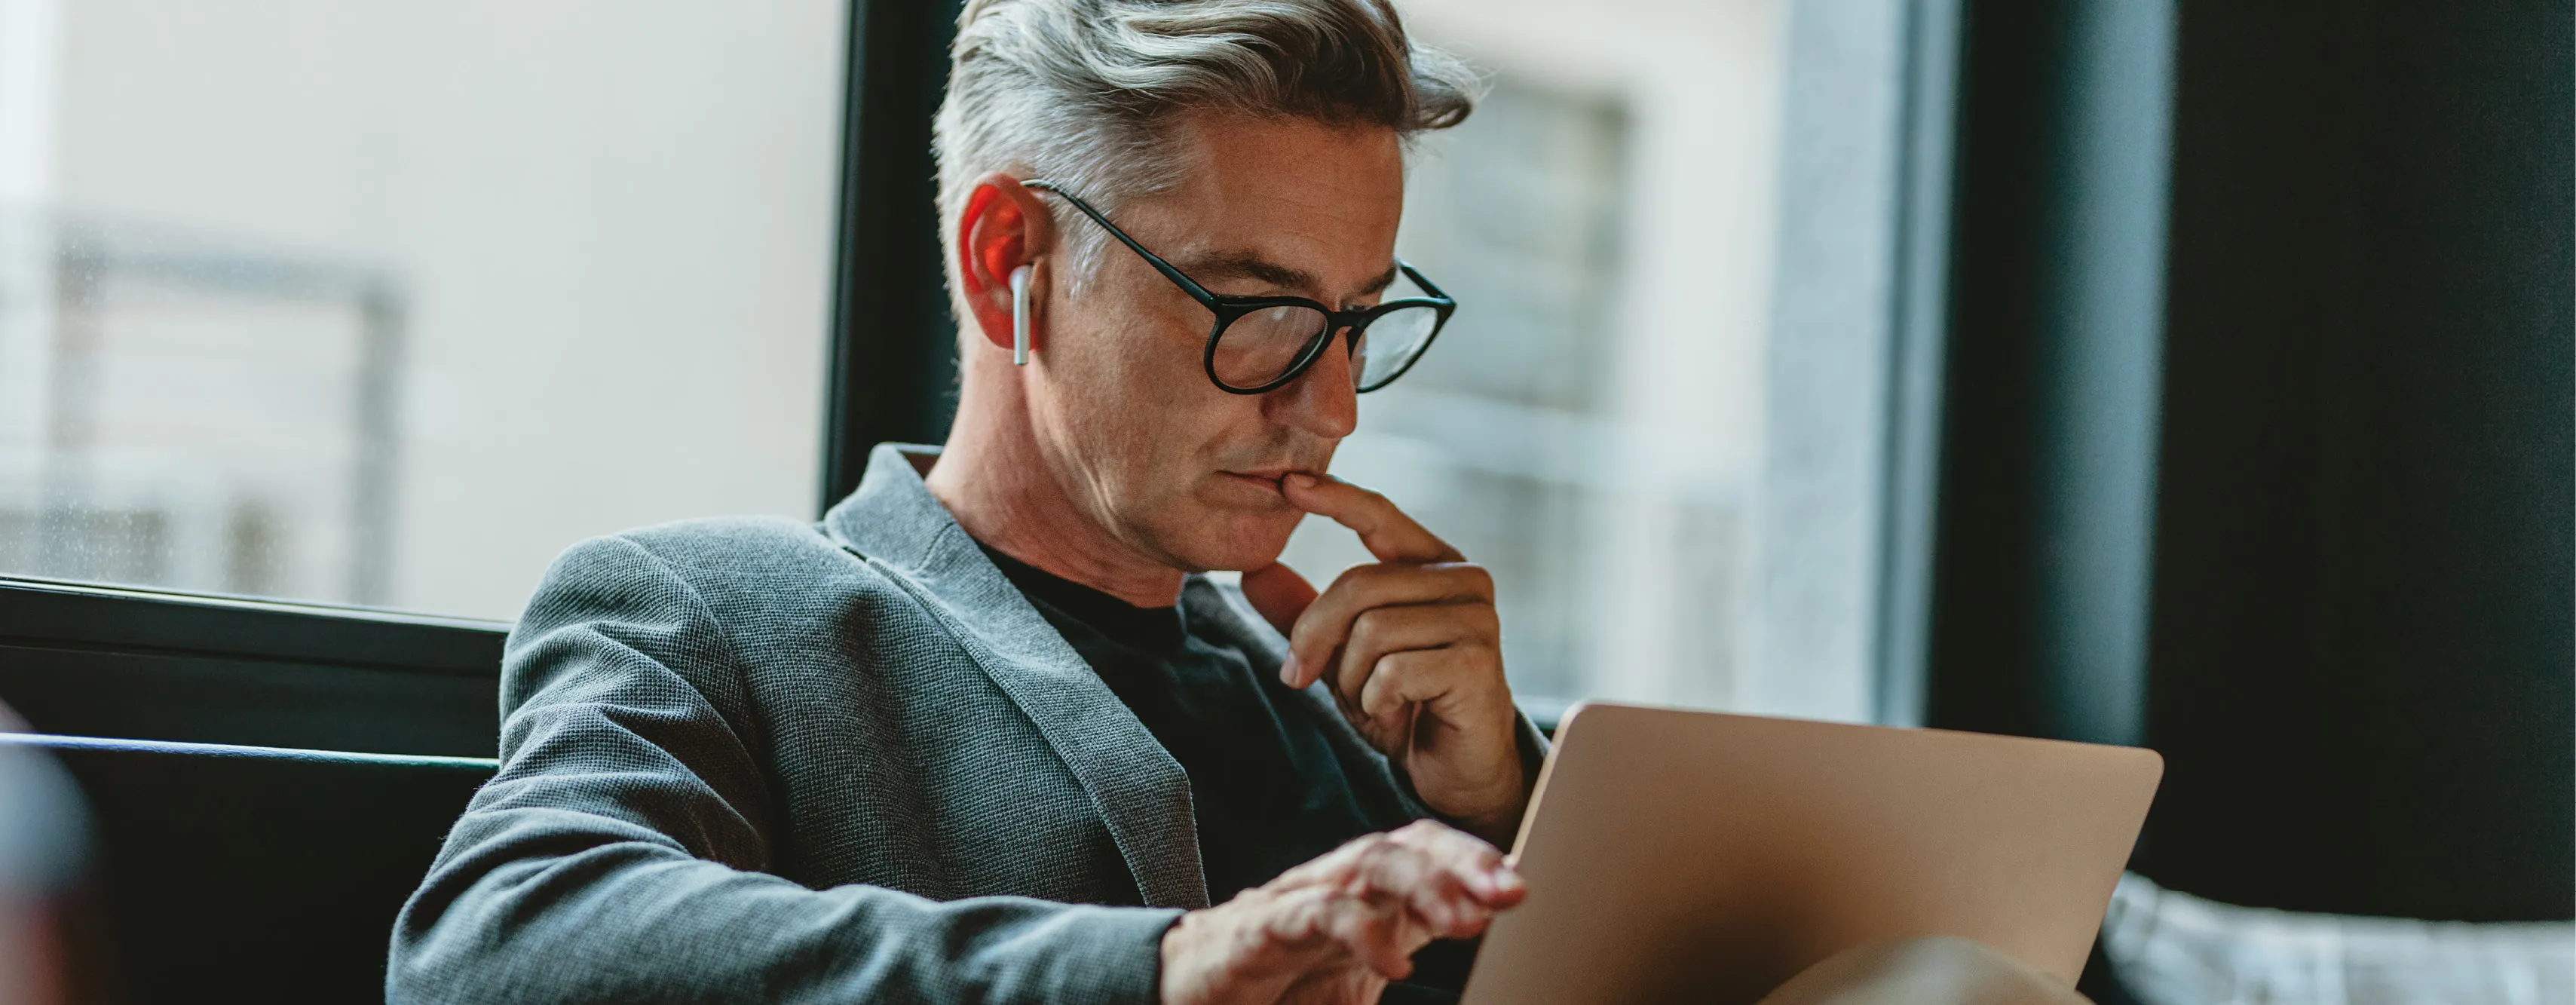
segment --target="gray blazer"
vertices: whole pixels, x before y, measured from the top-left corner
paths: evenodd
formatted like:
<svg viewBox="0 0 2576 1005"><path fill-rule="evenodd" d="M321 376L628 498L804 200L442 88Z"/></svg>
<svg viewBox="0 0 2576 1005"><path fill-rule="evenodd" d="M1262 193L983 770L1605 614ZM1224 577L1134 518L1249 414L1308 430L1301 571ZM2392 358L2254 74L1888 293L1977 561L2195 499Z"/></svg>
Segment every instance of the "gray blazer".
<svg viewBox="0 0 2576 1005"><path fill-rule="evenodd" d="M1182 910L1207 904L1185 773L929 494L911 460L932 450L878 447L858 490L814 525L769 518L690 521L581 542L555 562L508 641L501 683L501 769L473 800L395 924L387 980L389 1001L1153 1002L1162 932ZM1304 695L1377 823L1389 828L1428 814L1386 760L1364 745L1318 687ZM1234 593L1192 576L1183 605L1275 666L1285 642Z"/></svg>

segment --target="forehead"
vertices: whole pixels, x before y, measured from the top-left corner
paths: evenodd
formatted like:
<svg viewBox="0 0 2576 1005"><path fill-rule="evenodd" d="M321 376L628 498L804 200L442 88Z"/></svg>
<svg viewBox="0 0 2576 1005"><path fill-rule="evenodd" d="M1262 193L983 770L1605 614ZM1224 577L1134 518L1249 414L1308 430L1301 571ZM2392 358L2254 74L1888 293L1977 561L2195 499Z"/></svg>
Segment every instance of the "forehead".
<svg viewBox="0 0 2576 1005"><path fill-rule="evenodd" d="M1174 139L1191 166L1181 185L1136 204L1136 213L1173 238L1172 253L1191 257L1247 254L1315 275L1328 286L1352 288L1379 278L1390 265L1403 202L1402 141L1394 130L1376 126L1336 126L1303 119L1196 113L1179 121Z"/></svg>

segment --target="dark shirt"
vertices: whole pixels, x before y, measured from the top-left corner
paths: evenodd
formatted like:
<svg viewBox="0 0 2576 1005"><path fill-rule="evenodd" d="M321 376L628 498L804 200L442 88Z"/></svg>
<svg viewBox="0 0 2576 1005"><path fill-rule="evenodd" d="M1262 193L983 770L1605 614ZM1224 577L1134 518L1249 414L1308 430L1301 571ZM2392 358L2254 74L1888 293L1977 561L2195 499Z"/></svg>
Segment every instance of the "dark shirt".
<svg viewBox="0 0 2576 1005"><path fill-rule="evenodd" d="M1374 829L1320 731L1302 716L1284 714L1278 703L1290 693L1275 678L1276 667L1256 655L1191 632L1180 607L1138 608L1106 593L1048 574L988 548L992 560L1178 762L1190 780L1203 866L1211 902L1222 902Z"/></svg>
<svg viewBox="0 0 2576 1005"><path fill-rule="evenodd" d="M1190 612L1175 607L1139 608L1098 590L1054 576L985 546L986 554L1180 764L1190 780L1201 857L1211 903L1221 903L1372 830L1355 792L1337 766L1323 734L1303 716L1284 714L1279 705L1294 693L1277 680L1275 662L1191 630ZM1396 985L1385 1001L1441 1000L1446 995L1414 996L1435 987L1454 994L1463 984L1472 944L1436 943L1416 956L1415 987Z"/></svg>

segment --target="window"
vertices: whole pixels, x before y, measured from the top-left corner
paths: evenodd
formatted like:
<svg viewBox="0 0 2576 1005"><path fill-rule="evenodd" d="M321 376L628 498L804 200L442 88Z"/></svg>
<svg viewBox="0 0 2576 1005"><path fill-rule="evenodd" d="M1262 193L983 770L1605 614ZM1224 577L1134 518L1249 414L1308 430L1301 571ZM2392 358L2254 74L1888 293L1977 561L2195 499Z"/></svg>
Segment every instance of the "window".
<svg viewBox="0 0 2576 1005"><path fill-rule="evenodd" d="M579 537L685 516L748 511L810 517L819 482L847 5L833 0L741 4L212 2L172 5L132 0L0 0L0 572L511 618L553 555Z"/></svg>
<svg viewBox="0 0 2576 1005"><path fill-rule="evenodd" d="M1363 398L1361 428L1341 449L1336 473L1380 489L1496 574L1514 688L1534 704L1599 697L1853 720L1873 718L1895 250L1900 106L1906 3L1790 4L1752 0L1604 0L1576 19L1555 4L1414 0L1405 6L1413 31L1490 72L1493 91L1463 127L1426 137L1412 167L1400 253L1442 280L1463 306L1439 344L1402 382ZM1346 533L1309 522L1285 559L1319 578L1366 557Z"/></svg>
<svg viewBox="0 0 2576 1005"><path fill-rule="evenodd" d="M946 320L929 230L927 129L951 5L870 5L859 135L843 137L849 4L820 0L742 5L213 2L172 7L133 0L0 0L0 572L510 618L558 550L580 537L684 516L752 512L807 517L871 439L936 435L949 405ZM1597 696L1843 719L1872 718L1880 701L1896 351L1909 1L1601 0L1580 17L1524 0L1406 0L1412 28L1490 72L1493 93L1462 128L1426 137L1414 161L1401 248L1464 304L1437 348L1405 380L1367 398L1337 470L1387 493L1497 574L1515 688L1536 705ZM1345 533L1310 525L1286 557L1318 580L1365 556ZM839 356L832 347L836 234L850 257ZM838 206L846 138L850 186L874 201Z"/></svg>

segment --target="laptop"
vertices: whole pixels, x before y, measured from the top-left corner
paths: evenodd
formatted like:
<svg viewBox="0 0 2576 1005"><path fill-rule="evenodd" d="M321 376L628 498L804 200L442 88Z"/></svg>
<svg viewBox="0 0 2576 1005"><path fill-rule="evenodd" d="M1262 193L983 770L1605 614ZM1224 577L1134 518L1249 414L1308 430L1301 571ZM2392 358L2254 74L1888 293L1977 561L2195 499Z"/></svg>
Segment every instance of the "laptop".
<svg viewBox="0 0 2576 1005"><path fill-rule="evenodd" d="M1846 948L1907 936L1950 935L1980 942L2071 988L2082 968L2162 774L2162 758L2143 749L1933 730L1864 726L1608 704L1582 704L1563 719L1514 850L1529 896L1489 928L1461 1000L1463 1005L1693 1002L1753 1003L1800 971Z"/></svg>

